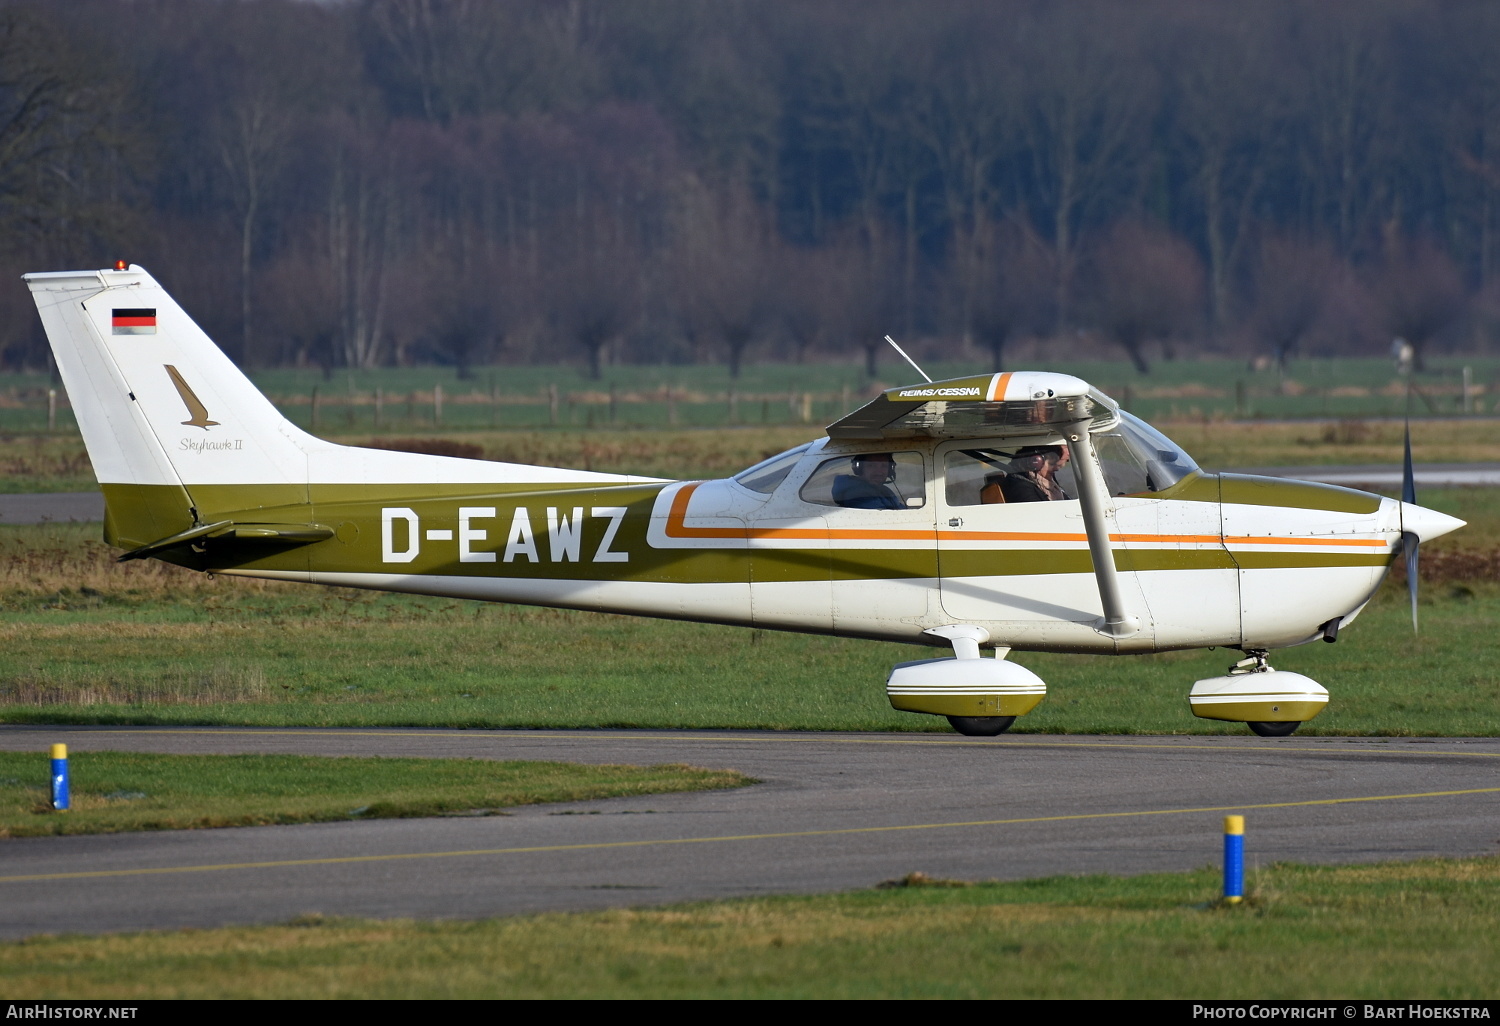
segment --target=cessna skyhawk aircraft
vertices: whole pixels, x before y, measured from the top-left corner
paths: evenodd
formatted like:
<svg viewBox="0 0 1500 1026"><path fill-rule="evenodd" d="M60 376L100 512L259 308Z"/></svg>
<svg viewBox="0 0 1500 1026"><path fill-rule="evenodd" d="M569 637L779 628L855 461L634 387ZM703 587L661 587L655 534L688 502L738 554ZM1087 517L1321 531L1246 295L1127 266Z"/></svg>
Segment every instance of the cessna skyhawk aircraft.
<svg viewBox="0 0 1500 1026"><path fill-rule="evenodd" d="M1405 502L1329 485L1203 472L1181 448L1077 377L1054 373L1002 373L894 388L828 427L826 435L722 480L684 482L340 446L309 435L288 422L142 268L26 275L106 500L105 538L129 560L150 556L210 573L603 611L952 647L954 656L900 664L886 688L894 708L945 716L964 734L997 735L1043 700L1043 680L1005 657L1011 650L1124 654L1225 645L1246 654L1225 676L1196 682L1188 699L1196 716L1246 723L1260 735L1287 735L1326 706L1327 691L1301 674L1269 669L1267 651L1336 636L1358 616L1400 551L1414 567L1416 546L1462 526L1460 520Z"/></svg>

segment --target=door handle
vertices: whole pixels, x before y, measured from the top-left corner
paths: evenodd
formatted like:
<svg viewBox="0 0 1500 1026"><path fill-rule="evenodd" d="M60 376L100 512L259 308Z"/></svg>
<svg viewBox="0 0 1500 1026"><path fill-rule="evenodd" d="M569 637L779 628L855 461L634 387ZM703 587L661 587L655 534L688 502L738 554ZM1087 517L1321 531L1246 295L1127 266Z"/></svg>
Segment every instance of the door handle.
<svg viewBox="0 0 1500 1026"><path fill-rule="evenodd" d="M949 519L948 526L955 528L961 528L964 522L961 517L954 517Z"/></svg>

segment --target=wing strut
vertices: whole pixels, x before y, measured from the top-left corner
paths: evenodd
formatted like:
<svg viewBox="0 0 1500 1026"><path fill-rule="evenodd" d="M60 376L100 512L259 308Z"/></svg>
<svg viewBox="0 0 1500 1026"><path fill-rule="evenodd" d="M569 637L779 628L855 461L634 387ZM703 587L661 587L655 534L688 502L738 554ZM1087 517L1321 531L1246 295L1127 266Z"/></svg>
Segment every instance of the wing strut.
<svg viewBox="0 0 1500 1026"><path fill-rule="evenodd" d="M1118 639L1128 638L1140 630L1141 622L1138 617L1128 615L1122 598L1109 535L1106 504L1108 490L1089 431L1090 421L1077 421L1065 429L1071 455L1088 542L1104 615L1094 628L1104 635Z"/></svg>

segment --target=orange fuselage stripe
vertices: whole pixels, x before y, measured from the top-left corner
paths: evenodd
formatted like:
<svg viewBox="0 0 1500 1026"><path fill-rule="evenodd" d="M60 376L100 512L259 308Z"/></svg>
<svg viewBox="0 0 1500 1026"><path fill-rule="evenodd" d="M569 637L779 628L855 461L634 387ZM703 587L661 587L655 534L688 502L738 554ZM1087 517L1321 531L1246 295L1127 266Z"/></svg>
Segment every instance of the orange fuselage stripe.
<svg viewBox="0 0 1500 1026"><path fill-rule="evenodd" d="M1005 393L1012 376L1012 372L1006 372L998 375L993 384L989 398L990 401L1004 401Z"/></svg>
<svg viewBox="0 0 1500 1026"><path fill-rule="evenodd" d="M977 541L1087 543L1087 535L1082 533L951 531L931 529L848 529L724 527L689 527L685 523L690 497L699 485L695 483L681 488L674 497L664 531L668 538L683 540L823 540L972 542ZM1386 548L1390 543L1382 539L1193 535L1110 534L1111 542L1176 545L1181 544L1272 545L1337 547L1352 546Z"/></svg>

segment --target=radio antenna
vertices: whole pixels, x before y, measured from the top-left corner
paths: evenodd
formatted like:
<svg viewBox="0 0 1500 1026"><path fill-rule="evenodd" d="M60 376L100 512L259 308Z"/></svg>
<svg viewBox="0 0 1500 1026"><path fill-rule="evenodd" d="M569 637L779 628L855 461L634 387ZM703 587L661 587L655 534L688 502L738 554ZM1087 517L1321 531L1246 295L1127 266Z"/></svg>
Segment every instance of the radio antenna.
<svg viewBox="0 0 1500 1026"><path fill-rule="evenodd" d="M887 334L884 338L923 378L927 382L931 384L932 380L913 359L899 346L891 336Z"/></svg>

